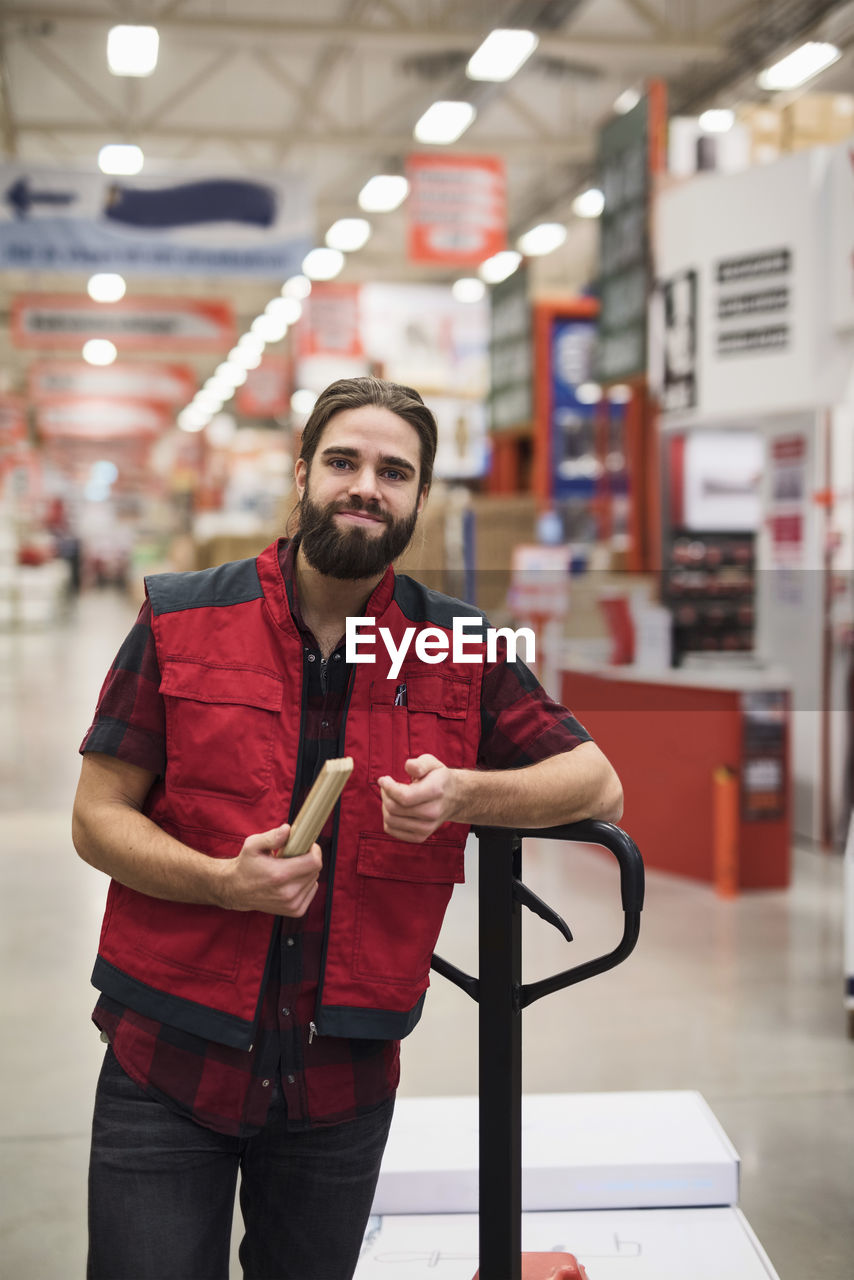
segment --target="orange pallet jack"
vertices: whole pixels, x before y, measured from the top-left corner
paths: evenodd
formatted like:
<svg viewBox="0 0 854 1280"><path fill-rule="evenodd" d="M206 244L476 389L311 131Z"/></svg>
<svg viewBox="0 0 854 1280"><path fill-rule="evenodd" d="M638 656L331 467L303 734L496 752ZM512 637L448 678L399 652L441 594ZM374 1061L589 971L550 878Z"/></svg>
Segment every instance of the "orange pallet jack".
<svg viewBox="0 0 854 1280"><path fill-rule="evenodd" d="M615 967L630 955L638 939L644 892L644 870L639 850L627 834L612 824L592 820L555 828L515 831L499 828L477 828L479 879L479 978L467 974L435 954L431 968L461 988L478 1003L479 1037L479 1268L473 1280L588 1280L587 1273L571 1253L521 1253L522 1205L522 1010L538 999ZM620 869L624 933L615 950L531 985L521 982L522 906L556 927L569 942L573 937L564 920L521 881L522 841L527 838L572 841L601 846L616 856Z"/></svg>

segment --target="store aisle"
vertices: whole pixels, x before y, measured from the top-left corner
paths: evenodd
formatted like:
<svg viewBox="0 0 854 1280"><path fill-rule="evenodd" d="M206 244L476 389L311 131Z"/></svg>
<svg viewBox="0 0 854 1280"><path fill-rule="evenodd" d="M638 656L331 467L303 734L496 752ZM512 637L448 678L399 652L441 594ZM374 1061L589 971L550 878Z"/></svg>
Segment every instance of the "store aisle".
<svg viewBox="0 0 854 1280"><path fill-rule="evenodd" d="M813 851L797 849L793 889L720 902L708 888L650 873L643 930L636 956L615 972L540 1003L525 1014L525 1087L529 1092L696 1088L704 1094L742 1156L742 1207L784 1279L848 1280L854 1268L854 1045L846 1039L841 996L841 862ZM117 593L84 595L63 623L43 632L0 633L0 951L3 960L0 1129L0 1233L6 1274L25 1280L72 1280L83 1275L85 1248L85 1175L91 1102L102 1046L89 1018L94 996L88 981L107 884L77 859L68 836L70 807L79 766L76 752L110 659L135 615L135 607ZM571 948L533 916L526 923L526 980L541 976L611 945L621 926L616 868L599 852L541 844L526 851L525 880L565 915L577 939ZM404 1046L402 1089L407 1094L474 1093L477 1079L475 1007L458 990L436 979L422 1024ZM439 950L464 967L477 967L473 923L477 889L473 878L457 891Z"/></svg>

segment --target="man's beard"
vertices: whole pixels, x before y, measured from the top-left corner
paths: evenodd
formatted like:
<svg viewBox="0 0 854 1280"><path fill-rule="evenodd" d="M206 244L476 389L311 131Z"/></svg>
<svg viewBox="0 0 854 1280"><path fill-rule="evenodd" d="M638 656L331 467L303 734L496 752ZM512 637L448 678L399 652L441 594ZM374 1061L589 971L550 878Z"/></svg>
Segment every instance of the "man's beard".
<svg viewBox="0 0 854 1280"><path fill-rule="evenodd" d="M382 515L378 503L365 503L358 496L346 502L321 506L311 500L306 489L300 505L300 536L302 549L309 564L320 573L338 579L363 579L379 576L406 549L413 535L418 512L415 506L410 515L399 519ZM338 527L333 517L340 511L362 511L382 518L387 522L379 536L357 527Z"/></svg>

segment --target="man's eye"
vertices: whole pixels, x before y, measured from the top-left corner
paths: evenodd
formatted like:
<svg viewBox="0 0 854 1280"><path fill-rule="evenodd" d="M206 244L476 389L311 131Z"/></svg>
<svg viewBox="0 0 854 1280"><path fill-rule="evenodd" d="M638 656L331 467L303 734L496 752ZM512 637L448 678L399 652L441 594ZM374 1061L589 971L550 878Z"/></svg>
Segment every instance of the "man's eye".
<svg viewBox="0 0 854 1280"><path fill-rule="evenodd" d="M342 469L346 469L351 465L348 459L339 458L330 460L330 464L333 468Z"/></svg>
<svg viewBox="0 0 854 1280"><path fill-rule="evenodd" d="M394 481L397 480L402 480L405 478L402 472L392 469L388 469L385 473L386 478Z"/></svg>

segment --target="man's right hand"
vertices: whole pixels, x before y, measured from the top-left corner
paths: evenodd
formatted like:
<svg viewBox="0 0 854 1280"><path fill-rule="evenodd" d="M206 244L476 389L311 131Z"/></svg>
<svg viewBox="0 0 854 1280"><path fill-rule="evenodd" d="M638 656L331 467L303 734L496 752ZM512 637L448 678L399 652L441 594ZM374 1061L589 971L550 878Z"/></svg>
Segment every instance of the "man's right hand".
<svg viewBox="0 0 854 1280"><path fill-rule="evenodd" d="M250 835L246 840L237 858L221 863L222 889L222 906L228 909L242 911L255 910L297 919L305 914L315 893L322 864L320 847L315 843L307 853L293 858L279 858L272 855L286 844L290 831L287 823L266 832Z"/></svg>

